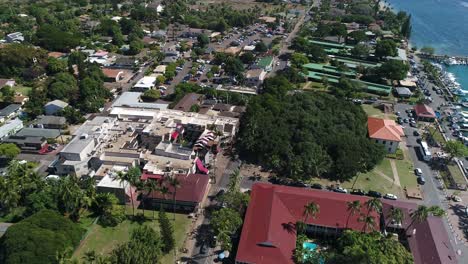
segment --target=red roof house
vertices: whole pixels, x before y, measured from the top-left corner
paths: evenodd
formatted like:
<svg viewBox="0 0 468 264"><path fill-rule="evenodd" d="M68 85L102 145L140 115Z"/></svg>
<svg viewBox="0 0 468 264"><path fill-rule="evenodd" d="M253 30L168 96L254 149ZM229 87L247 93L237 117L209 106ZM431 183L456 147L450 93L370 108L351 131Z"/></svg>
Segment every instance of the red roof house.
<svg viewBox="0 0 468 264"><path fill-rule="evenodd" d="M436 115L433 109L430 107L424 104L418 104L414 106L414 110L418 119L424 120L427 121L434 121L434 120L436 117Z"/></svg>
<svg viewBox="0 0 468 264"><path fill-rule="evenodd" d="M359 214L348 217L349 213L346 202L358 200L363 204L370 199L366 197L324 191L260 183L253 185L250 201L245 218L240 241L236 258L237 262L258 264L265 263L293 263L292 257L296 241L296 235L295 224L299 221L303 221L304 206L310 202L316 202L320 207L320 211L316 218L309 217L306 221L308 225L318 226L339 232L347 228L361 231L364 230L364 224L358 220ZM380 223L380 215L374 212L370 212L377 224ZM367 209L363 206L360 213L367 214ZM380 229L377 225L375 229Z"/></svg>
<svg viewBox="0 0 468 264"><path fill-rule="evenodd" d="M401 140L401 136L404 136L404 132L402 127L400 125L396 124L394 120L376 118L372 117L368 117L368 133L370 138L375 139L386 140L400 142Z"/></svg>

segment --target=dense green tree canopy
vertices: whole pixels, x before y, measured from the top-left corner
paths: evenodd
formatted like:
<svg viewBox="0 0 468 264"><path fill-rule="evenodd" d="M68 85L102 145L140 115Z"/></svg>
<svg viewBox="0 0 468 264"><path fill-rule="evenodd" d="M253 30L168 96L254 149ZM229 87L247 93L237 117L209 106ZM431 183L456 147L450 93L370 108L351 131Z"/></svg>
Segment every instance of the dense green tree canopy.
<svg viewBox="0 0 468 264"><path fill-rule="evenodd" d="M26 71L35 67L43 67L46 63L47 58L47 54L45 50L41 49L37 49L32 46L25 45L21 44L12 44L4 47L0 49L0 76L10 77L21 77L26 74Z"/></svg>
<svg viewBox="0 0 468 264"><path fill-rule="evenodd" d="M377 71L381 77L388 78L386 79L393 80L400 80L405 79L409 70L409 65L406 63L402 61L398 60L389 60L381 65L379 69Z"/></svg>
<svg viewBox="0 0 468 264"><path fill-rule="evenodd" d="M330 259L330 263L337 263L341 264L348 263L388 264L410 264L414 262L411 254L399 241L389 238L384 238L381 233L375 232L370 234L351 231L345 231L342 237L338 239L338 245L335 252Z"/></svg>
<svg viewBox="0 0 468 264"><path fill-rule="evenodd" d="M397 56L397 44L392 40L380 40L379 42L378 40L375 50L375 56L379 58L383 58L388 56L392 57Z"/></svg>
<svg viewBox="0 0 468 264"><path fill-rule="evenodd" d="M20 264L21 263L58 263L56 256L61 253L65 252L69 248L73 248L77 246L80 240L84 230L66 218L51 210L43 210L24 220L10 227L0 241L0 263Z"/></svg>
<svg viewBox="0 0 468 264"><path fill-rule="evenodd" d="M361 108L347 101L324 94L313 94L301 93L285 96L287 91L291 84L284 80L267 79L265 86L266 94L251 99L246 112L242 120L238 137L238 148L242 157L251 161L262 164L283 176L301 179L308 179L312 177L323 176L335 179L344 180L349 179L358 173L367 171L374 167L383 157L383 149L370 141L367 137L366 115Z"/></svg>
<svg viewBox="0 0 468 264"><path fill-rule="evenodd" d="M42 25L38 30L36 34L38 40L38 44L43 47L49 50L56 51L67 51L78 46L81 38L79 35L72 32L62 30L54 25Z"/></svg>
<svg viewBox="0 0 468 264"><path fill-rule="evenodd" d="M21 151L15 144L11 143L2 143L4 144L0 144L0 156L3 156L9 159L12 159L19 155Z"/></svg>

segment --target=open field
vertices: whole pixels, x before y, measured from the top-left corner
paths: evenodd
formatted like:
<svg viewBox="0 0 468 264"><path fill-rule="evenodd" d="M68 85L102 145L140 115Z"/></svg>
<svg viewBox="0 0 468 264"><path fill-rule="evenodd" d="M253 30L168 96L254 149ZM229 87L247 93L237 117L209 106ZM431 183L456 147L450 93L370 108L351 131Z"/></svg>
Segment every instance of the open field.
<svg viewBox="0 0 468 264"><path fill-rule="evenodd" d="M155 212L155 220L152 220L153 211L145 210L145 215L146 219L143 223L130 220L126 220L115 227L103 227L98 224L91 224L87 218L83 218L82 226L89 231L88 235L74 253L73 257L78 260L81 260L84 255L87 251L94 250L99 255L108 255L112 250L116 246L129 240L132 230L140 225L146 225L150 226L159 232L158 216L158 212ZM177 245L176 247L177 251L182 245L186 232L186 226L190 223L190 219L184 214L176 214L176 218L174 226L174 232ZM162 259L161 263L173 263L173 254L168 254ZM170 220L173 221L173 214L169 212L166 212ZM138 210L139 214L142 210Z"/></svg>

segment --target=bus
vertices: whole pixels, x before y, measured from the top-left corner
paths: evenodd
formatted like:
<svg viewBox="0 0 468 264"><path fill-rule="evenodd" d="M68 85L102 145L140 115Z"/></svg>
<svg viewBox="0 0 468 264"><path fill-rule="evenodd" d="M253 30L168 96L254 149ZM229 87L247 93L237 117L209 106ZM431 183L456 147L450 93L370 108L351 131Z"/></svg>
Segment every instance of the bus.
<svg viewBox="0 0 468 264"><path fill-rule="evenodd" d="M430 161L432 157L430 150L427 143L425 141L421 141L420 144L420 149L422 157L424 161Z"/></svg>

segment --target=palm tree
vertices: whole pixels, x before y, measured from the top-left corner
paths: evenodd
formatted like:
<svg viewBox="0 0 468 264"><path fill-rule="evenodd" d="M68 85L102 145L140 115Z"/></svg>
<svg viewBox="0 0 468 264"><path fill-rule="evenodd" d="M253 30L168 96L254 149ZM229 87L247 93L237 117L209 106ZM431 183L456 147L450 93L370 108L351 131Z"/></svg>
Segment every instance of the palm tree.
<svg viewBox="0 0 468 264"><path fill-rule="evenodd" d="M137 186L141 175L141 170L137 167L131 167L126 173L120 172L118 172L117 177L117 178L121 183L125 184L125 182L129 182L127 183L130 184L130 191L132 208L132 212L133 216L135 216L134 197L134 192L132 189L133 186Z"/></svg>
<svg viewBox="0 0 468 264"><path fill-rule="evenodd" d="M310 202L304 206L304 210L303 214L304 218L304 223L307 224L307 220L309 216L315 219L320 210L320 208L318 204L314 202Z"/></svg>
<svg viewBox="0 0 468 264"><path fill-rule="evenodd" d="M377 198L374 198L369 200L365 203L368 210L367 216L369 216L371 212L372 211L376 211L374 212L380 213L382 209L382 204L381 200Z"/></svg>
<svg viewBox="0 0 468 264"><path fill-rule="evenodd" d="M173 206L174 222L175 220L176 202L176 197L177 189L181 187L180 183L178 179L174 177L171 177L167 179L169 184L173 189L172 193L173 201Z"/></svg>
<svg viewBox="0 0 468 264"><path fill-rule="evenodd" d="M359 212L360 212L361 208L361 204L359 200L357 200L353 201L347 202L347 209L349 212L348 218L347 220L346 227L348 227L350 217L355 214Z"/></svg>
<svg viewBox="0 0 468 264"><path fill-rule="evenodd" d="M402 209L397 207L392 207L388 216L388 217L390 220L386 223L385 228L385 230L392 221L394 221L397 225L398 223L402 224L404 217L404 215Z"/></svg>
<svg viewBox="0 0 468 264"><path fill-rule="evenodd" d="M364 216L359 220L364 223L363 230L363 232L366 232L367 228L371 228L373 231L375 228L375 223L376 225L375 218L372 216L366 215L368 216Z"/></svg>
<svg viewBox="0 0 468 264"><path fill-rule="evenodd" d="M417 222L419 223L425 221L430 215L438 217L442 217L445 213L443 209L438 206L434 206L428 207L424 205L419 205L416 211L412 212L410 215L412 220L405 230L405 234L413 224Z"/></svg>
<svg viewBox="0 0 468 264"><path fill-rule="evenodd" d="M147 197L150 193L152 199L153 193L154 192L159 190L159 188L158 183L154 180L148 179L145 184L144 187L144 188L147 192ZM155 211L153 207L153 221L155 217ZM142 198L145 199L145 197Z"/></svg>

